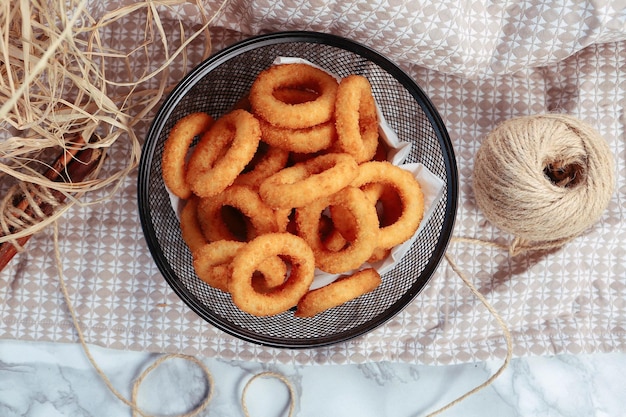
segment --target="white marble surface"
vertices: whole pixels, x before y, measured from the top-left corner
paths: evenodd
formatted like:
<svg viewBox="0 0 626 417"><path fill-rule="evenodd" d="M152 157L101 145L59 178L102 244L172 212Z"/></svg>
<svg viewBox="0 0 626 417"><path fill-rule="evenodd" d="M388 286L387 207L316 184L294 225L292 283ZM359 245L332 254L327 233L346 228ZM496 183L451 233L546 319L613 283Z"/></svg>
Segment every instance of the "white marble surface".
<svg viewBox="0 0 626 417"><path fill-rule="evenodd" d="M202 358L215 379L214 395L208 407L200 416L243 416L240 400L245 383L255 374L267 370L278 372L290 379L297 393L294 416L416 417L432 412L486 380L502 363L493 362L436 367L387 363L341 366L280 366ZM442 416L626 416L626 354L612 353L574 356L536 357L513 360L508 368L492 385L446 411ZM109 391L86 358L79 344L35 343L0 339L0 416L53 417L130 416L132 411ZM139 405L152 414L172 415L187 412L204 397L208 387L199 368L189 362L176 359L164 363L145 380L139 392ZM95 359L117 389L129 399L134 378L159 355L112 350L89 346ZM287 416L288 390L276 379L258 379L251 386L246 397L251 417Z"/></svg>

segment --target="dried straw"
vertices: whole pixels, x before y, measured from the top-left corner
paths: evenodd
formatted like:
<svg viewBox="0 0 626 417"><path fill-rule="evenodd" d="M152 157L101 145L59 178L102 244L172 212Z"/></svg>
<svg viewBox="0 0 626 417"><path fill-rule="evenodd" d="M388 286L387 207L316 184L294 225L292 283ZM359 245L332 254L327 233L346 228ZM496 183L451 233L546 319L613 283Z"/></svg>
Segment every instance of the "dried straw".
<svg viewBox="0 0 626 417"><path fill-rule="evenodd" d="M183 0L143 1L104 6L82 0L52 1L34 0L0 0L0 142L0 207L5 209L0 213L0 244L30 235L46 227L60 217L73 204L94 204L114 195L128 173L136 167L140 154L140 142L135 133L139 124L144 123L173 83L168 70L173 62L181 63L185 73L189 68L188 52L191 47L202 50L202 59L211 54L210 23L221 11L225 3L210 18L202 4ZM80 182L54 182L42 175L52 160L71 146L101 148L104 155L123 146L124 152L116 152L115 165L102 162L94 177ZM24 212L14 209L14 200L24 197L25 188L32 190L56 189L66 195L66 205L59 208L49 217L30 222L18 220ZM174 20L185 15L176 11L183 7L195 7L201 23L193 29L183 22ZM142 39L129 44L118 39L125 27L133 29L133 37ZM90 142L76 145L79 136Z"/></svg>

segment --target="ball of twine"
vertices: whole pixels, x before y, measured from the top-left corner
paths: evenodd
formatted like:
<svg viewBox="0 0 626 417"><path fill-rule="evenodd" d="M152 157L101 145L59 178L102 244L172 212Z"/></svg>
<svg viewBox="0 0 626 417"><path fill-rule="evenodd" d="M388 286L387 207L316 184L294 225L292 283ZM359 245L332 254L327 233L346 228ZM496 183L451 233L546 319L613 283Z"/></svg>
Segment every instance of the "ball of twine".
<svg viewBox="0 0 626 417"><path fill-rule="evenodd" d="M598 132L589 125L571 116L560 114L544 114L511 119L499 125L486 137L476 155L473 182L476 202L488 220L501 229L512 234L514 239L509 250L513 255L532 250L554 249L578 236L599 220L610 200L615 186L614 161L608 145Z"/></svg>

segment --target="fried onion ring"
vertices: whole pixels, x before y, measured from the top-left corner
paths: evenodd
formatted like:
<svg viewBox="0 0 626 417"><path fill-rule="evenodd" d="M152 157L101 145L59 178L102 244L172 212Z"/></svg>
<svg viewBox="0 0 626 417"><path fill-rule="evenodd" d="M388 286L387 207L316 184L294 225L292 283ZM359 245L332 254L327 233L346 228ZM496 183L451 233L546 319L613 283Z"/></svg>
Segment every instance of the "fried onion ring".
<svg viewBox="0 0 626 417"><path fill-rule="evenodd" d="M247 230L247 240L257 235L278 231L277 216L273 209L264 203L257 192L246 186L234 185L215 196L201 199L198 205L198 220L203 233L207 240L211 242L222 240L242 240L228 226L223 220L222 211L227 206L237 209L250 223L252 230Z"/></svg>
<svg viewBox="0 0 626 417"><path fill-rule="evenodd" d="M305 128L321 124L330 121L333 116L336 95L338 84L334 77L322 70L306 64L295 63L291 64L275 65L270 67L259 74L250 89L249 99L253 112L273 125L286 128ZM318 95L314 100L293 104L282 101L275 95L275 91L283 88L301 89L315 91Z"/></svg>
<svg viewBox="0 0 626 417"><path fill-rule="evenodd" d="M402 212L394 223L379 228L378 247L388 249L409 239L416 231L423 217L424 211L424 196L420 184L409 171L403 169L386 161L374 161L364 163L359 166L359 173L356 179L350 185L361 188L368 184L381 183L391 187L396 190L402 203Z"/></svg>
<svg viewBox="0 0 626 417"><path fill-rule="evenodd" d="M262 140L273 146L289 151L300 153L314 153L328 148L336 141L336 129L335 124L331 121L310 127L299 129L281 128L261 119L260 123L262 134Z"/></svg>
<svg viewBox="0 0 626 417"><path fill-rule="evenodd" d="M378 132L379 122L375 102L369 81L365 77L358 75L351 75L342 79L337 90L335 109L335 117L337 133L337 144L340 150L352 154L359 163L371 160L375 156L378 146Z"/></svg>
<svg viewBox="0 0 626 417"><path fill-rule="evenodd" d="M295 316L305 318L312 317L322 312L340 305L372 291L381 284L381 277L375 269L369 268L357 272L349 276L339 278L333 282L323 287L307 292L299 301L295 312Z"/></svg>
<svg viewBox="0 0 626 417"><path fill-rule="evenodd" d="M182 199L186 199L190 197L192 192L185 178L186 172L186 158L190 147L195 137L201 135L206 132L214 121L212 117L203 112L197 112L188 115L177 121L165 141L162 160L162 173L163 179L167 187L173 194Z"/></svg>
<svg viewBox="0 0 626 417"><path fill-rule="evenodd" d="M207 243L206 239L203 234L198 220L197 210L198 204L198 197L193 196L188 200L187 200L180 214L180 225L182 237L192 253L202 246Z"/></svg>
<svg viewBox="0 0 626 417"><path fill-rule="evenodd" d="M325 247L331 251L338 251L343 250L349 244L350 240L354 239L356 227L354 218L349 211L342 206L331 206L329 209L333 218L331 222L332 229L324 235L323 242ZM391 249L376 247L367 262L371 263L383 260L390 254Z"/></svg>
<svg viewBox="0 0 626 417"><path fill-rule="evenodd" d="M263 200L270 206L276 208L292 208L301 207L317 199L334 193L342 189L354 179L358 170L358 166L352 157L345 153L332 153L319 156L284 169L266 179L259 187L259 192Z"/></svg>
<svg viewBox="0 0 626 417"><path fill-rule="evenodd" d="M378 229L377 215L375 208L360 189L353 187L347 187L339 192L325 198L318 199L304 207L296 209L296 221L298 234L305 240L314 251L316 265L320 270L330 273L343 273L360 267L371 255L377 245ZM320 219L326 208L335 205L340 205L346 207L356 221L356 227L354 239L344 248L338 251L331 250L325 246L320 229Z"/></svg>
<svg viewBox="0 0 626 417"><path fill-rule="evenodd" d="M360 187L368 199L376 206L380 228L395 223L401 215L403 210L402 201L398 193L395 188L383 183L370 183ZM333 225L338 232L348 240L353 240L355 231L355 221L352 215L342 206L331 206L329 209L332 219Z"/></svg>
<svg viewBox="0 0 626 417"><path fill-rule="evenodd" d="M314 278L315 261L313 251L302 238L288 233L272 233L259 236L238 250L231 264L231 276L229 284L229 288L234 304L243 311L256 316L268 316L282 313L297 305L298 301L308 290ZM266 259L274 256L279 256L288 259L291 269L285 282L277 287L266 292L257 292L252 286L252 275Z"/></svg>
<svg viewBox="0 0 626 417"><path fill-rule="evenodd" d="M211 286L225 292L229 292L230 268L230 264L238 250L245 246L245 242L228 241L224 240L205 244L193 252L193 262L194 268L198 277ZM259 274L254 275L252 282L253 287L258 291L266 291L283 283L285 279L287 271L287 266L278 256L268 258L261 263L258 268Z"/></svg>
<svg viewBox="0 0 626 417"><path fill-rule="evenodd" d="M252 159L256 152L260 139L260 129L258 121L253 115L244 110L237 109L219 118L202 137L189 160L186 179L193 192L200 197L210 197L216 195L231 185Z"/></svg>

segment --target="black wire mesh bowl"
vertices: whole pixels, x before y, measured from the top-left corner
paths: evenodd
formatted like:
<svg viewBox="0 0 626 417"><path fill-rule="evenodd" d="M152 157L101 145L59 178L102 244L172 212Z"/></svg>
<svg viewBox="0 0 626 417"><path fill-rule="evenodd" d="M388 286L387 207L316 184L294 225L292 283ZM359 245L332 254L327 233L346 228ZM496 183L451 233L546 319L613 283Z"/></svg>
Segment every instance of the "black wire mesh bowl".
<svg viewBox="0 0 626 417"><path fill-rule="evenodd" d="M138 195L139 215L148 246L159 269L171 287L190 308L212 325L238 338L263 345L287 348L307 348L338 343L366 333L388 321L414 299L428 282L443 256L452 233L457 204L458 180L454 154L446 129L439 115L421 88L405 73L390 61L368 47L334 35L308 32L283 32L258 36L236 44L210 57L186 76L165 100L150 128L143 149L139 170ZM192 256L181 236L179 224L162 179L161 162L164 143L175 121L192 112L204 111L216 118L228 112L247 92L258 73L269 66L277 56L301 57L308 60L340 76L351 74L365 75L372 85L374 95L388 123L402 141L414 142L406 163L420 162L445 182L443 194L419 237L397 267L382 276L382 284L373 292L309 319L295 318L292 311L270 317L256 317L243 312L232 303L229 295L208 286L196 276L192 263Z"/></svg>

